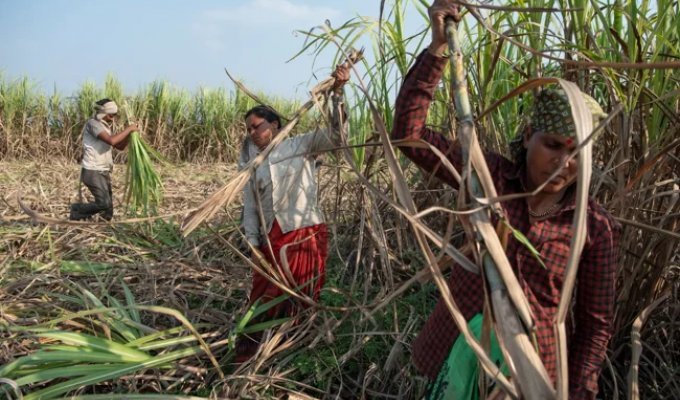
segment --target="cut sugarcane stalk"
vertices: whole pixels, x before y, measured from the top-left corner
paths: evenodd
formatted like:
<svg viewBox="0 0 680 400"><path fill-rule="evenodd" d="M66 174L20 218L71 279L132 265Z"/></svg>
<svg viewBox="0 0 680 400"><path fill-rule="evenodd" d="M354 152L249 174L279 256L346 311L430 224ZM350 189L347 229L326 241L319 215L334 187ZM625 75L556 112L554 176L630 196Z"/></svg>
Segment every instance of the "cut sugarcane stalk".
<svg viewBox="0 0 680 400"><path fill-rule="evenodd" d="M146 215L156 212L162 198L163 186L159 175L156 171L153 164L152 159L162 162L165 162L164 158L144 141L138 131L134 131L130 135L127 160L126 189L125 201L131 213L136 213L141 212Z"/></svg>
<svg viewBox="0 0 680 400"><path fill-rule="evenodd" d="M524 328L531 328L533 324L530 314L528 303L512 270L499 239L491 224L488 211L481 209L471 215L469 219L470 223L480 239L480 247L486 251L483 260L485 276L490 285L490 294L492 307L497 326L497 333L503 348L514 379L520 386L522 397L529 399L554 399L556 394L547 373ZM461 123L459 135L463 149L464 165L470 169L463 179L467 184L474 207L480 206L474 199L486 197L497 197L496 191L476 136L467 90L461 49L457 31L457 26L453 19L446 19L446 31L449 45L452 70L452 91L455 97L456 112ZM466 192L461 184L461 193Z"/></svg>

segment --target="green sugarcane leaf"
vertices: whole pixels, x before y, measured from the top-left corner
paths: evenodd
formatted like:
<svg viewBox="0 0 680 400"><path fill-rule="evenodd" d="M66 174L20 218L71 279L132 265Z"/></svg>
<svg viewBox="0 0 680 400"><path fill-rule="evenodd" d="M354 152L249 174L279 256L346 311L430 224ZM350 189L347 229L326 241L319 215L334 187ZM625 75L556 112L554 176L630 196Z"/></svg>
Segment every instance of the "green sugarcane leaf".
<svg viewBox="0 0 680 400"><path fill-rule="evenodd" d="M105 296L107 297L111 306L112 307L116 308L116 312L121 314L120 315L121 319L125 320L125 319L129 320L131 319L127 311L123 305L114 297L110 295ZM133 340L137 338L135 336L135 338Z"/></svg>
<svg viewBox="0 0 680 400"><path fill-rule="evenodd" d="M192 348L183 349L170 353L161 356L157 356L143 362L138 362L122 366L116 370L100 372L91 374L54 385L48 387L26 395L25 400L51 399L75 389L113 379L144 369L158 367L182 358L198 355L204 351L201 347L197 346Z"/></svg>
<svg viewBox="0 0 680 400"><path fill-rule="evenodd" d="M121 357L121 361L144 361L152 357L145 353L112 341L85 334L68 332L53 331L36 334L36 336L58 340L70 345L80 346L102 352L117 355Z"/></svg>
<svg viewBox="0 0 680 400"><path fill-rule="evenodd" d="M142 140L138 132L132 132L130 142L130 148L128 156L128 167L129 173L126 178L126 202L130 211L134 213L141 210L147 215L154 212L162 199L162 182L159 175L155 172L151 157L158 158L161 162L166 163L165 159Z"/></svg>
<svg viewBox="0 0 680 400"><path fill-rule="evenodd" d="M137 339L133 329L129 328L126 324L120 321L120 317L111 312L102 313L100 319L113 328L116 333L120 335L128 341ZM86 289L81 289L84 295L94 304L96 308L107 308L93 293ZM120 313L123 307L114 299L114 305L117 309L116 311ZM121 314L123 318L129 318L123 309Z"/></svg>
<svg viewBox="0 0 680 400"><path fill-rule="evenodd" d="M272 320L262 322L258 323L248 326L243 329L243 333L247 334L266 330L280 325L292 319L291 317L286 317L288 318L283 318Z"/></svg>
<svg viewBox="0 0 680 400"><path fill-rule="evenodd" d="M73 274L80 273L84 273L99 274L107 271L113 268L113 265L109 263L97 262L84 261L68 260L60 260L59 265L60 272Z"/></svg>
<svg viewBox="0 0 680 400"><path fill-rule="evenodd" d="M22 372L18 369L27 365L42 365L52 362L69 362L74 364L84 362L107 363L115 363L128 362L129 360L122 355L97 351L91 349L79 348L74 348L67 350L51 351L42 350L20 358L0 368L0 376L7 377L14 377Z"/></svg>
<svg viewBox="0 0 680 400"><path fill-rule="evenodd" d="M251 306L240 320L237 325L235 329L236 332L238 333L242 332L245 327L255 314L256 309L259 304L259 300L258 298Z"/></svg>
<svg viewBox="0 0 680 400"><path fill-rule="evenodd" d="M265 313L270 309L289 299L291 296L285 293L263 304L259 304L254 311L253 318L255 318L261 314Z"/></svg>
<svg viewBox="0 0 680 400"><path fill-rule="evenodd" d="M260 305L259 299L248 309L237 325L235 331L237 333L242 333L247 325L251 320L264 313L270 309L276 306L289 298L290 296L286 294L283 294L267 302Z"/></svg>
<svg viewBox="0 0 680 400"><path fill-rule="evenodd" d="M111 296L107 296L112 306L116 308L116 312L120 313L120 317L111 317L116 322L115 327L117 331L120 335L124 337L126 342L130 341L135 340L139 337L139 331L135 328L131 327L126 321L133 321L125 307L121 304L118 300Z"/></svg>
<svg viewBox="0 0 680 400"><path fill-rule="evenodd" d="M173 328L153 333L130 342L125 345L131 347L140 347L145 344L162 338L168 336L177 334L186 331L186 327L182 326L178 326ZM201 328L210 325L206 324L198 324L194 327Z"/></svg>
<svg viewBox="0 0 680 400"><path fill-rule="evenodd" d="M125 296L127 304L129 307L131 319L137 323L141 324L141 318L139 312L135 306L136 304L135 299L133 294L129 288L125 283L125 282L121 280L121 285L124 291Z"/></svg>
<svg viewBox="0 0 680 400"><path fill-rule="evenodd" d="M56 361L54 362L49 362L30 364L26 364L21 367L14 375L19 376L23 376L34 373L39 372L46 369L59 368L67 368L76 364L72 361ZM50 346L41 350L47 350Z"/></svg>
<svg viewBox="0 0 680 400"><path fill-rule="evenodd" d="M74 296L66 295L59 293L49 291L45 291L41 293L43 293L55 299L56 300L60 300L66 303L69 303L81 306L81 307L85 307L85 303L82 298Z"/></svg>
<svg viewBox="0 0 680 400"><path fill-rule="evenodd" d="M72 365L67 368L61 366L53 368L47 368L25 375L20 378L15 380L16 384L20 386L24 386L30 384L47 381L58 378L66 378L80 376L84 376L90 374L113 371L125 365L126 364L106 364L102 365L90 364L85 365Z"/></svg>
<svg viewBox="0 0 680 400"><path fill-rule="evenodd" d="M542 260L540 256L540 252L534 247L526 236L520 231L511 226L508 221L504 220L503 219L503 223L510 229L512 233L514 238L527 249L530 253L539 263L545 270L547 267Z"/></svg>
<svg viewBox="0 0 680 400"><path fill-rule="evenodd" d="M193 342L197 341L197 337L193 336L186 336L168 339L155 341L135 347L141 351L147 351L152 350L163 349L167 348L181 344Z"/></svg>

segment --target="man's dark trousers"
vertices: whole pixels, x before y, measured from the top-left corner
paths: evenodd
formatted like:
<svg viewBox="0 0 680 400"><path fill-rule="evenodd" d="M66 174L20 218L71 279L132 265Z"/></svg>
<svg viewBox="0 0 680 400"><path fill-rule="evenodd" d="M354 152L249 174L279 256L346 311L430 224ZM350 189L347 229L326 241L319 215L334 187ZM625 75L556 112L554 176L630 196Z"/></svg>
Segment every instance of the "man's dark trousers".
<svg viewBox="0 0 680 400"><path fill-rule="evenodd" d="M81 220L86 219L98 214L105 220L110 221L113 215L113 205L111 179L111 175L110 171L103 171L91 170L83 168L81 171L81 182L86 185L96 200L92 203L76 203L71 205L70 216L70 220Z"/></svg>

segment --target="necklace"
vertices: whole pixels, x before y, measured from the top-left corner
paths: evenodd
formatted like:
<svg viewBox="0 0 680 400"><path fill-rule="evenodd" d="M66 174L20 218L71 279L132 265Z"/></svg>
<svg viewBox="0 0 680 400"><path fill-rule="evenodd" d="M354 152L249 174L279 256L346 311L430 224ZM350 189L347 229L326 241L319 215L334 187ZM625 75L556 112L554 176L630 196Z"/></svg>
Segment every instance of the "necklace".
<svg viewBox="0 0 680 400"><path fill-rule="evenodd" d="M560 202L557 202L550 207L542 212L538 213L534 211L528 205L528 211L530 216L536 218L542 218L552 214L556 211L560 209L562 205Z"/></svg>

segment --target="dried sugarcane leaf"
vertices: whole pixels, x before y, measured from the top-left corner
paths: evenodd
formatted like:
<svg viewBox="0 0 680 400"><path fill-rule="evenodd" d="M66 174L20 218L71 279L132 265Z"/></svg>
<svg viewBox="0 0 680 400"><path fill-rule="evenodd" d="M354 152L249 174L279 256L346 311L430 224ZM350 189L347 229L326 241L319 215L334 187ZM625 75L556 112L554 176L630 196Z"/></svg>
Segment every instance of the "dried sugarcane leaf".
<svg viewBox="0 0 680 400"><path fill-rule="evenodd" d="M659 298L643 310L633 323L631 331L631 346L632 350L631 359L631 366L627 377L628 385L628 392L631 400L637 400L640 398L639 393L639 385L638 381L639 365L642 349L641 337L640 332L643 326L650 315L656 308L670 297L670 290L666 290L666 293L661 295Z"/></svg>
<svg viewBox="0 0 680 400"><path fill-rule="evenodd" d="M530 253L540 264L544 269L548 269L547 268L540 256L540 252L536 249L525 235L520 231L511 226L507 220L502 220L503 224L510 230L514 238L527 249Z"/></svg>
<svg viewBox="0 0 680 400"><path fill-rule="evenodd" d="M574 213L572 230L574 234L571 239L569 256L567 262L565 276L555 326L558 350L558 367L557 386L559 399L567 399L569 391L566 333L565 321L568 313L575 284L581 255L587 235L587 228L586 224L589 186L592 173L592 141L588 143L580 149L580 155L577 159L578 171L577 181L576 202ZM571 108L572 116L575 123L577 143L582 145L593 129L593 122L591 113L585 102L580 90L574 83L559 79L557 81L561 86L568 98Z"/></svg>

